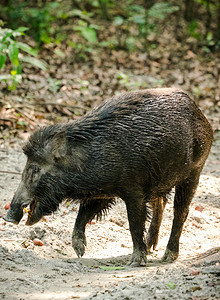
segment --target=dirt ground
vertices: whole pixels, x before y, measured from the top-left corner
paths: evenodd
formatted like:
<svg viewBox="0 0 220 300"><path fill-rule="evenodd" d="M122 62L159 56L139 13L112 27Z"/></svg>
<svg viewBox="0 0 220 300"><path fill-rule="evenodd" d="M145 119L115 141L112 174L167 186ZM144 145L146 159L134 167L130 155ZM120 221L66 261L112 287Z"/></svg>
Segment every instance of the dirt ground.
<svg viewBox="0 0 220 300"><path fill-rule="evenodd" d="M79 260L71 247L71 236L76 216L78 206L74 203L63 203L58 212L32 227L25 226L26 215L18 226L6 222L0 217L0 299L30 299L34 300L53 299L170 299L190 299L195 300L220 299L220 288L219 283L220 263L220 200L220 133L217 131L211 153L201 176L199 187L191 205L191 209L182 234L180 244L180 255L176 262L168 264L162 264L160 260L164 252L169 237L172 220L172 194L166 209L160 233L160 238L157 249L148 258L148 265L137 268L125 267L132 252L132 245L124 202L119 200L117 204L102 221L95 221L87 225L87 246L85 256ZM20 179L20 174L12 174L0 173L0 216L5 215L4 205L11 201ZM20 148L8 150L0 148L0 170L22 172L25 162L25 158ZM43 242L43 246L34 246L33 241L36 237Z"/></svg>

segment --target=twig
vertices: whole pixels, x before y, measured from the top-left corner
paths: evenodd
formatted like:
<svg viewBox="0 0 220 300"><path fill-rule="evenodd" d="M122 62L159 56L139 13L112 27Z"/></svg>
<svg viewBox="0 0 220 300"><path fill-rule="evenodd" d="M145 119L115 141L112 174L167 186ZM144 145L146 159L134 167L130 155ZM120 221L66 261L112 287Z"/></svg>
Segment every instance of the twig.
<svg viewBox="0 0 220 300"><path fill-rule="evenodd" d="M44 105L44 106L48 105L57 106L69 108L74 109L80 109L87 110L87 109L86 107L82 107L78 106L70 105L60 103L50 102L43 102L39 104L33 104L36 105Z"/></svg>
<svg viewBox="0 0 220 300"><path fill-rule="evenodd" d="M36 122L32 119L34 118L32 118L25 113L20 109L19 108L15 108L16 111L20 113L20 114L24 119L29 120L27 121L33 125L36 125Z"/></svg>
<svg viewBox="0 0 220 300"><path fill-rule="evenodd" d="M15 122L15 119L10 119L0 118L0 121L6 122L10 121L8 122Z"/></svg>
<svg viewBox="0 0 220 300"><path fill-rule="evenodd" d="M0 173L11 174L17 175L21 175L23 174L19 172L5 171L1 171L0 169Z"/></svg>
<svg viewBox="0 0 220 300"><path fill-rule="evenodd" d="M0 117L0 121L11 121L11 119L1 118Z"/></svg>
<svg viewBox="0 0 220 300"><path fill-rule="evenodd" d="M29 284L35 285L34 286L39 288L40 286L41 285L37 284L36 283L31 281L24 278L17 278L17 280L25 282Z"/></svg>

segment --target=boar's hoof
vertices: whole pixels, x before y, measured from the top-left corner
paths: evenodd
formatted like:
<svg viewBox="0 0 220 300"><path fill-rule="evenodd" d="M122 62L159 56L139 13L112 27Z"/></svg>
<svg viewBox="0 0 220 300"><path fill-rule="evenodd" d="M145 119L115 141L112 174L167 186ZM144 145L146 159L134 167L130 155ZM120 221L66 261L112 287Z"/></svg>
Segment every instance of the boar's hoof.
<svg viewBox="0 0 220 300"><path fill-rule="evenodd" d="M142 251L135 251L132 255L131 259L128 263L127 266L132 267L137 267L141 266L143 260L144 264L148 263L147 262L146 251L140 252Z"/></svg>
<svg viewBox="0 0 220 300"><path fill-rule="evenodd" d="M149 237L147 240L147 254L150 254L151 253L151 249L154 250L156 249L158 242L158 237L156 236L154 237Z"/></svg>
<svg viewBox="0 0 220 300"><path fill-rule="evenodd" d="M178 251L172 251L168 249L166 249L165 253L162 259L162 263L163 262L169 263L175 261L178 257Z"/></svg>
<svg viewBox="0 0 220 300"><path fill-rule="evenodd" d="M72 246L74 249L78 257L82 257L84 255L85 251L85 246L87 245L86 240L85 234L83 233L79 234L81 233L74 233L72 237Z"/></svg>

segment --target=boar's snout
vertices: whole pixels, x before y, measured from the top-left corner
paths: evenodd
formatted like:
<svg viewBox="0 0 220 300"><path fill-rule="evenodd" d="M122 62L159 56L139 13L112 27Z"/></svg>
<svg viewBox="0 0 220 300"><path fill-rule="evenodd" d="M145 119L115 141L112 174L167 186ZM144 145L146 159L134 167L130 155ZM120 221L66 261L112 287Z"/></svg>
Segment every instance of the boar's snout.
<svg viewBox="0 0 220 300"><path fill-rule="evenodd" d="M23 216L23 206L22 208L21 204L17 203L11 203L10 208L7 214L4 218L5 221L10 222L11 222L17 225L19 223Z"/></svg>
<svg viewBox="0 0 220 300"><path fill-rule="evenodd" d="M18 224L19 223L23 216L23 208L27 206L30 201L28 197L28 194L26 189L22 181L21 182L14 196L10 205L10 208L7 214L4 218L6 221L14 223L14 224Z"/></svg>

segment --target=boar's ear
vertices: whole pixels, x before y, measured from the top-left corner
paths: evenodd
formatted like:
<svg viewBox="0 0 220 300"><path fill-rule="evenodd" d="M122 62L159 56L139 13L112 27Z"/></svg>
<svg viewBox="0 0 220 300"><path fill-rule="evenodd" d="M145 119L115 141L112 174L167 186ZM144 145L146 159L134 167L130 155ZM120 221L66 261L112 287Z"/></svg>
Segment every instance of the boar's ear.
<svg viewBox="0 0 220 300"><path fill-rule="evenodd" d="M46 152L49 157L48 158L56 161L60 159L65 157L67 153L67 146L66 137L63 133L59 133L50 138L46 146Z"/></svg>
<svg viewBox="0 0 220 300"><path fill-rule="evenodd" d="M85 146L85 142L84 140L80 141L75 139L71 139L71 143L67 138L65 134L60 133L53 137L53 138L49 143L48 145L50 154L54 162L59 162L68 167L77 171L82 171L85 165L87 158L87 151Z"/></svg>

